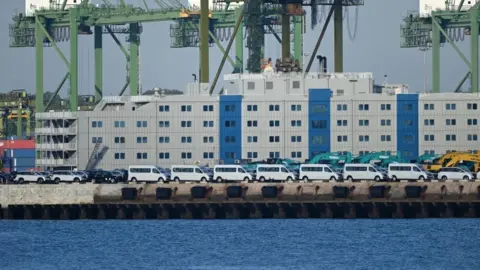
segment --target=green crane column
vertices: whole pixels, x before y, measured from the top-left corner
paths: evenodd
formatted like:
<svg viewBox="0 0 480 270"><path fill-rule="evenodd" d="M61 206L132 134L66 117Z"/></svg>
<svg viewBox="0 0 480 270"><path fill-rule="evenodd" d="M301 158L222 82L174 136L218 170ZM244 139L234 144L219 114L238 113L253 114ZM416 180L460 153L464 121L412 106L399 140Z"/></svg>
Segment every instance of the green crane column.
<svg viewBox="0 0 480 270"><path fill-rule="evenodd" d="M337 2L334 6L334 73L343 73L343 9L342 5Z"/></svg>
<svg viewBox="0 0 480 270"><path fill-rule="evenodd" d="M23 138L22 121L22 105L20 104L17 110L17 137L18 139L22 139Z"/></svg>
<svg viewBox="0 0 480 270"><path fill-rule="evenodd" d="M441 36L440 30L436 24L432 22L432 90L435 94L436 93L440 92L440 46ZM432 20L437 20L437 18L432 14Z"/></svg>
<svg viewBox="0 0 480 270"><path fill-rule="evenodd" d="M199 32L200 38L200 83L209 83L209 16L209 11L208 0L201 0L200 5L200 28Z"/></svg>
<svg viewBox="0 0 480 270"><path fill-rule="evenodd" d="M302 47L303 41L302 24L303 16L295 16L294 19L294 58L299 60L300 66L301 67L303 67L303 49Z"/></svg>
<svg viewBox="0 0 480 270"><path fill-rule="evenodd" d="M479 92L479 54L479 50L478 45L479 47L478 37L479 33L478 12L478 8L474 8L470 11L471 17L471 90L474 94Z"/></svg>
<svg viewBox="0 0 480 270"><path fill-rule="evenodd" d="M235 69L234 73L243 73L243 58L244 60L243 51L244 46L243 39L244 33L243 29L244 25L243 20L242 20L238 29L237 33L235 37L236 47L236 58ZM235 20L236 22L241 15L242 17L242 10L244 7L243 5L235 10Z"/></svg>
<svg viewBox="0 0 480 270"><path fill-rule="evenodd" d="M27 117L26 118L26 136L29 137L31 136L31 115L32 115L30 110L27 110L26 113Z"/></svg>
<svg viewBox="0 0 480 270"><path fill-rule="evenodd" d="M70 98L69 96L70 104L70 111L72 112L77 111L78 107L78 33L77 16L78 8L73 8L68 11L70 11L70 72Z"/></svg>
<svg viewBox="0 0 480 270"><path fill-rule="evenodd" d="M287 11L287 7L286 3L283 7L283 10L284 14L282 14L282 58L283 60L290 57L290 16L286 14L285 14Z"/></svg>
<svg viewBox="0 0 480 270"><path fill-rule="evenodd" d="M43 45L44 35L42 30L41 23L38 17L36 17L35 32L35 44L36 50L35 54L36 70L36 89L35 94L36 92L35 107L38 112L43 112L44 110L44 61L44 52Z"/></svg>
<svg viewBox="0 0 480 270"><path fill-rule="evenodd" d="M139 33L139 23L131 23L130 26L130 59L129 57L130 63L130 96L134 96L138 95L139 91L139 63L138 59L139 51L140 40Z"/></svg>
<svg viewBox="0 0 480 270"><path fill-rule="evenodd" d="M103 53L102 26L95 26L94 29L94 38L95 60L95 102L99 102L102 98L103 94Z"/></svg>

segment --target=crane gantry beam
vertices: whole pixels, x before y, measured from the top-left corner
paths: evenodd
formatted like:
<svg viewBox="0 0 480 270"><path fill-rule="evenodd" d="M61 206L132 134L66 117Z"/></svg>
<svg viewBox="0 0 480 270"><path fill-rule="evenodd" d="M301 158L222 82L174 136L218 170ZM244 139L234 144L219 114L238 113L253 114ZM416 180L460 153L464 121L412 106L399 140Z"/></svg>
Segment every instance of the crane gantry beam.
<svg viewBox="0 0 480 270"><path fill-rule="evenodd" d="M432 92L440 92L441 88L441 83L440 72L441 68L440 55L440 48L443 44L448 43L452 46L467 67L467 71L464 77L460 81L455 90L457 93L469 77L471 92L478 93L479 89L479 43L478 43L480 16L480 1L467 10L464 9L464 0L461 0L458 6L450 7L446 10L432 11L431 16L421 17L417 14L410 14L405 18L401 28L402 48L418 48L425 50L431 48L432 52ZM456 44L464 35L470 36L470 59L460 50Z"/></svg>

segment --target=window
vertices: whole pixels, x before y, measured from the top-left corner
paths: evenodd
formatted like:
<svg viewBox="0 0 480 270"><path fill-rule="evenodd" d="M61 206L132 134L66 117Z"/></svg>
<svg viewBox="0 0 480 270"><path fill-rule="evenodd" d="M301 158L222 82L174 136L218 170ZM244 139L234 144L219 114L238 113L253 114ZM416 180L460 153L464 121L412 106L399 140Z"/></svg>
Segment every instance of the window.
<svg viewBox="0 0 480 270"><path fill-rule="evenodd" d="M300 81L293 81L292 84L292 88L295 89L299 89L300 87Z"/></svg>
<svg viewBox="0 0 480 270"><path fill-rule="evenodd" d="M301 136L291 136L291 142L301 142L302 140Z"/></svg>
<svg viewBox="0 0 480 270"><path fill-rule="evenodd" d="M258 105L247 105L247 111L258 111Z"/></svg>
<svg viewBox="0 0 480 270"><path fill-rule="evenodd" d="M446 110L456 110L456 104L454 103L447 103L446 106Z"/></svg>
<svg viewBox="0 0 480 270"><path fill-rule="evenodd" d="M470 110L477 110L477 105L478 107L477 103L467 103L467 109Z"/></svg>
<svg viewBox="0 0 480 270"><path fill-rule="evenodd" d="M101 137L92 137L92 143L94 143L94 144L98 142L98 143L102 143L103 142L103 138Z"/></svg>
<svg viewBox="0 0 480 270"><path fill-rule="evenodd" d="M359 126L369 126L369 120L359 120Z"/></svg>
<svg viewBox="0 0 480 270"><path fill-rule="evenodd" d="M207 112L208 111L214 111L214 106L212 105L203 105L203 111Z"/></svg>
<svg viewBox="0 0 480 270"><path fill-rule="evenodd" d="M446 137L446 141L456 141L456 135L454 134L447 134Z"/></svg>
<svg viewBox="0 0 480 270"><path fill-rule="evenodd" d="M247 158L251 158L250 159L254 158L258 158L258 152L247 152Z"/></svg>
<svg viewBox="0 0 480 270"><path fill-rule="evenodd" d="M125 153L115 153L114 155L114 159L118 160L121 159L123 159L121 160L125 159Z"/></svg>
<svg viewBox="0 0 480 270"><path fill-rule="evenodd" d="M125 137L115 137L114 139L114 143L118 143L117 144L119 143L124 144L125 142Z"/></svg>
<svg viewBox="0 0 480 270"><path fill-rule="evenodd" d="M190 152L182 152L181 155L181 159L191 159L192 157L192 153Z"/></svg>
<svg viewBox="0 0 480 270"><path fill-rule="evenodd" d="M212 152L204 152L203 154L203 158L206 159L213 159L214 157L214 153Z"/></svg>
<svg viewBox="0 0 480 270"><path fill-rule="evenodd" d="M328 109L326 105L322 104L316 104L312 106L312 113L323 113L328 111Z"/></svg>
<svg viewBox="0 0 480 270"><path fill-rule="evenodd" d="M147 159L147 155L148 156L146 152L142 152L144 153L137 153L137 159Z"/></svg>
<svg viewBox="0 0 480 270"><path fill-rule="evenodd" d="M391 135L381 135L381 141L385 142L386 140L387 142L391 141Z"/></svg>
<svg viewBox="0 0 480 270"><path fill-rule="evenodd" d="M159 127L161 128L166 127L170 127L170 122L168 121L159 121Z"/></svg>
<svg viewBox="0 0 480 270"><path fill-rule="evenodd" d="M391 104L381 104L381 106L380 106L382 111L389 110L391 110Z"/></svg>
<svg viewBox="0 0 480 270"><path fill-rule="evenodd" d="M162 112L169 112L170 110L170 106L168 105L163 105L159 106L159 111Z"/></svg>
<svg viewBox="0 0 480 270"><path fill-rule="evenodd" d="M272 127L279 127L280 125L280 124L279 120L270 120L269 122L269 126Z"/></svg>
<svg viewBox="0 0 480 270"><path fill-rule="evenodd" d="M325 129L327 126L327 120L313 120L311 121L312 123L312 128L317 129Z"/></svg>
<svg viewBox="0 0 480 270"><path fill-rule="evenodd" d="M158 156L159 156L159 159L169 159L170 157L170 153L166 152L160 152Z"/></svg>
<svg viewBox="0 0 480 270"><path fill-rule="evenodd" d="M456 119L446 119L446 125L449 126L455 126L456 124Z"/></svg>
<svg viewBox="0 0 480 270"><path fill-rule="evenodd" d="M137 143L147 143L147 137L137 137Z"/></svg>
<svg viewBox="0 0 480 270"><path fill-rule="evenodd" d="M279 111L279 105L269 105L269 111Z"/></svg>
<svg viewBox="0 0 480 270"><path fill-rule="evenodd" d="M296 152L291 152L291 157L294 158L301 158L302 156L302 152L298 151Z"/></svg>
<svg viewBox="0 0 480 270"><path fill-rule="evenodd" d="M124 128L125 126L125 121L115 121L114 123L114 127L117 128Z"/></svg>
<svg viewBox="0 0 480 270"><path fill-rule="evenodd" d="M190 105L181 105L181 111L184 112L190 112L192 110L192 106Z"/></svg>
<svg viewBox="0 0 480 270"><path fill-rule="evenodd" d="M225 138L225 142L228 143L235 143L236 139L236 137L234 136L226 136Z"/></svg>
<svg viewBox="0 0 480 270"><path fill-rule="evenodd" d="M280 137L278 136L270 136L269 138L269 142L280 142Z"/></svg>
<svg viewBox="0 0 480 270"><path fill-rule="evenodd" d="M236 156L235 152L225 152L226 159L227 158L235 159L236 157Z"/></svg>
<svg viewBox="0 0 480 270"><path fill-rule="evenodd" d="M192 143L192 137L190 136L182 136L181 139L181 143Z"/></svg>
<svg viewBox="0 0 480 270"><path fill-rule="evenodd" d="M301 125L301 120L292 120L291 122L291 126L294 127L300 127Z"/></svg>
<svg viewBox="0 0 480 270"><path fill-rule="evenodd" d="M424 110L434 110L435 107L434 104L424 104Z"/></svg>
<svg viewBox="0 0 480 270"><path fill-rule="evenodd" d="M412 126L413 125L413 121L408 119L407 120L403 120L402 124L404 125L402 126Z"/></svg>
<svg viewBox="0 0 480 270"><path fill-rule="evenodd" d="M412 111L413 109L413 104L403 104L402 106L402 110L405 111Z"/></svg>
<svg viewBox="0 0 480 270"><path fill-rule="evenodd" d="M255 88L255 83L253 82L247 82L247 89L250 90L254 90Z"/></svg>
<svg viewBox="0 0 480 270"><path fill-rule="evenodd" d="M301 111L301 105L299 104L292 104L291 107L291 111Z"/></svg>
<svg viewBox="0 0 480 270"><path fill-rule="evenodd" d="M272 158L279 158L280 156L280 152L269 152L269 157Z"/></svg>
<svg viewBox="0 0 480 270"><path fill-rule="evenodd" d="M203 127L214 127L214 121L203 121Z"/></svg>
<svg viewBox="0 0 480 270"><path fill-rule="evenodd" d="M391 126L391 120L389 119L382 119L381 122L381 126Z"/></svg>
<svg viewBox="0 0 480 270"><path fill-rule="evenodd" d="M414 139L412 135L404 135L402 138L402 142L405 143L411 143L415 140Z"/></svg>
<svg viewBox="0 0 480 270"><path fill-rule="evenodd" d="M467 123L469 126L473 125L477 125L477 119L467 119Z"/></svg>
<svg viewBox="0 0 480 270"><path fill-rule="evenodd" d="M478 138L477 134L468 134L467 137L468 141L477 141L478 139Z"/></svg>
<svg viewBox="0 0 480 270"><path fill-rule="evenodd" d="M359 104L359 110L364 111L368 111L369 109L369 104Z"/></svg>
<svg viewBox="0 0 480 270"><path fill-rule="evenodd" d="M256 136L248 136L247 138L247 142L252 143L257 143L258 141L258 137Z"/></svg>
<svg viewBox="0 0 480 270"><path fill-rule="evenodd" d="M192 122L190 121L181 121L181 127L192 127Z"/></svg>
<svg viewBox="0 0 480 270"><path fill-rule="evenodd" d="M342 136L337 136L337 142L347 142L348 137L345 135L340 135Z"/></svg>
<svg viewBox="0 0 480 270"><path fill-rule="evenodd" d="M347 111L347 104L337 104L337 111Z"/></svg>
<svg viewBox="0 0 480 270"><path fill-rule="evenodd" d="M103 122L101 121L92 121L92 128L102 128L103 126Z"/></svg>
<svg viewBox="0 0 480 270"><path fill-rule="evenodd" d="M433 150L426 150L425 149L424 154L430 155L434 155L435 153L435 151Z"/></svg>
<svg viewBox="0 0 480 270"><path fill-rule="evenodd" d="M225 127L235 127L236 122L234 121L236 120L228 120L226 121L225 122Z"/></svg>
<svg viewBox="0 0 480 270"><path fill-rule="evenodd" d="M369 135L360 135L359 137L359 141L362 142L368 142L369 140Z"/></svg>
<svg viewBox="0 0 480 270"><path fill-rule="evenodd" d="M255 120L251 120L247 121L247 126L250 127L256 127L258 126L258 122Z"/></svg>
<svg viewBox="0 0 480 270"><path fill-rule="evenodd" d="M206 143L213 143L214 141L214 137L212 136L204 136L203 138L203 142Z"/></svg>
<svg viewBox="0 0 480 270"><path fill-rule="evenodd" d="M170 137L166 136L168 137L162 137L164 136L160 137L159 138L159 143L169 143L170 141Z"/></svg>
<svg viewBox="0 0 480 270"><path fill-rule="evenodd" d="M147 121L137 121L137 127L141 128L142 127L147 127Z"/></svg>
<svg viewBox="0 0 480 270"><path fill-rule="evenodd" d="M322 135L316 135L311 137L311 143L314 145L322 145L326 143L326 137Z"/></svg>
<svg viewBox="0 0 480 270"><path fill-rule="evenodd" d="M343 96L344 94L344 90L342 89L337 89L336 91L336 95L339 96Z"/></svg>
<svg viewBox="0 0 480 270"><path fill-rule="evenodd" d="M428 135L424 135L424 141L434 141L434 135L430 134L431 135L426 134Z"/></svg>
<svg viewBox="0 0 480 270"><path fill-rule="evenodd" d="M234 112L235 110L235 105L229 104L231 105L225 105L225 111Z"/></svg>
<svg viewBox="0 0 480 270"><path fill-rule="evenodd" d="M337 126L347 126L348 121L346 120L337 120Z"/></svg>
<svg viewBox="0 0 480 270"><path fill-rule="evenodd" d="M434 126L434 119L424 119L424 125L427 126Z"/></svg>
<svg viewBox="0 0 480 270"><path fill-rule="evenodd" d="M274 88L272 87L274 86L272 81L267 81L265 84L265 88L269 90Z"/></svg>

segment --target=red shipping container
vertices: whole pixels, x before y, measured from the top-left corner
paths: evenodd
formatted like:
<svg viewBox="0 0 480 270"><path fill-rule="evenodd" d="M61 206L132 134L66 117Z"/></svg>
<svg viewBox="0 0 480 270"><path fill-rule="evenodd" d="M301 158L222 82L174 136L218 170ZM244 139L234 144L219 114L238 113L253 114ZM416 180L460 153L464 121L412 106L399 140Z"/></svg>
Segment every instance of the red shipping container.
<svg viewBox="0 0 480 270"><path fill-rule="evenodd" d="M34 149L36 148L36 144L35 140L2 140L4 141L0 141L0 147L2 147L5 149ZM3 147L2 145L3 143Z"/></svg>
<svg viewBox="0 0 480 270"><path fill-rule="evenodd" d="M2 171L6 173L10 173L10 168L3 168Z"/></svg>

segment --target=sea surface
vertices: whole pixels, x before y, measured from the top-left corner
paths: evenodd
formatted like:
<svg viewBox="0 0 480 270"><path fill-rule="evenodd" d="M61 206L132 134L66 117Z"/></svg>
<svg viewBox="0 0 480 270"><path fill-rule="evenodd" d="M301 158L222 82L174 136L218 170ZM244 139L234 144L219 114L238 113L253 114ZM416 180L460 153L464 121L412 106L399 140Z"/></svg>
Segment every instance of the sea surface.
<svg viewBox="0 0 480 270"><path fill-rule="evenodd" d="M403 220L333 220L325 219L265 220L144 220L125 221L121 220L95 221L0 221L0 270L12 269L166 269L453 269L480 269L480 219L425 219Z"/></svg>

